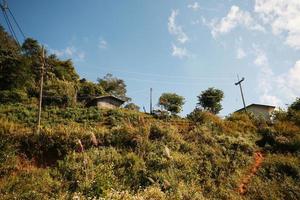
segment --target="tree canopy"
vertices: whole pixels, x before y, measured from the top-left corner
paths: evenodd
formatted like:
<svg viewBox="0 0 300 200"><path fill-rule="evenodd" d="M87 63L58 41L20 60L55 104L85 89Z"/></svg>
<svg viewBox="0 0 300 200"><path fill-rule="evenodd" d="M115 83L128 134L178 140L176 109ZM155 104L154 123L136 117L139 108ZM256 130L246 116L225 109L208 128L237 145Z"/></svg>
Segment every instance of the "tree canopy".
<svg viewBox="0 0 300 200"><path fill-rule="evenodd" d="M164 108L166 110L172 113L172 114L176 114L180 112L181 112L182 108L184 104L184 97L180 96L175 93L164 93L160 96L158 104Z"/></svg>
<svg viewBox="0 0 300 200"><path fill-rule="evenodd" d="M126 96L126 85L123 79L115 77L111 74L107 74L103 78L99 78L97 83L92 82L84 79L80 80L73 63L71 60L61 60L55 54L49 55L45 49L44 89L43 100L43 105L50 105L67 106L74 105L76 99L81 102L85 103L95 97L107 94L114 95L127 101L131 99ZM9 102L33 98L38 98L39 90L39 83L41 76L41 58L42 48L39 42L32 38L27 38L20 48L14 39L0 25L0 92L2 99L0 99L1 102Z"/></svg>
<svg viewBox="0 0 300 200"><path fill-rule="evenodd" d="M98 84L102 87L105 92L105 93L109 94L122 98L126 101L130 100L130 98L126 96L126 91L127 93L125 81L123 80L113 76L112 74L108 73L102 78L98 78Z"/></svg>
<svg viewBox="0 0 300 200"><path fill-rule="evenodd" d="M201 92L202 93L198 96L198 105L199 105L206 110L212 113L217 114L222 110L222 107L221 102L224 97L224 94L222 90L216 89L212 87L206 90Z"/></svg>

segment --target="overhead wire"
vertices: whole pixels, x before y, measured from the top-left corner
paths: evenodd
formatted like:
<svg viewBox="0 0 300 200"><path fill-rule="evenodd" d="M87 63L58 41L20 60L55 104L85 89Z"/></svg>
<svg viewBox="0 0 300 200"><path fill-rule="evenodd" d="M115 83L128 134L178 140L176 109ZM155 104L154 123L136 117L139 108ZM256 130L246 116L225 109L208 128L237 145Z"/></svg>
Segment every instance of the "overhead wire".
<svg viewBox="0 0 300 200"><path fill-rule="evenodd" d="M187 76L171 75L164 75L160 74L148 73L138 72L130 71L115 69L108 69L111 71L121 72L124 73L135 74L149 76L153 76L165 78L181 78L197 80L210 79L228 79L232 80L231 75L229 75L225 77L215 76L217 77L211 77L207 76L203 77L195 77Z"/></svg>
<svg viewBox="0 0 300 200"><path fill-rule="evenodd" d="M14 28L9 18L9 16L7 12L8 9L9 13L13 19L13 20L17 26L20 32L24 38L24 39L26 38L25 35L13 14L9 8L6 1L3 1L3 4L0 4L3 15L8 28L11 34L11 35L14 39L19 47L21 47L21 46L18 39L16 32L15 33Z"/></svg>
<svg viewBox="0 0 300 200"><path fill-rule="evenodd" d="M6 13L4 9L4 6L3 8L1 4L1 9L6 23L10 32L12 37L15 39L13 32L9 23L8 20Z"/></svg>
<svg viewBox="0 0 300 200"><path fill-rule="evenodd" d="M9 7L7 8L14 21L18 28L24 39L26 39L26 37L20 26L17 21Z"/></svg>

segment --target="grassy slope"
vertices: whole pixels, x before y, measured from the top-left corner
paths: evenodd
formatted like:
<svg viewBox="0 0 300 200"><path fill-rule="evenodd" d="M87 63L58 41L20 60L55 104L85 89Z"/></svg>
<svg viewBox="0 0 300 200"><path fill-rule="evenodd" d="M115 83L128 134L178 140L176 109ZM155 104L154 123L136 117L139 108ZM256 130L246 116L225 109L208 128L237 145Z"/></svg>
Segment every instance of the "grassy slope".
<svg viewBox="0 0 300 200"><path fill-rule="evenodd" d="M201 121L196 123L181 119L158 120L146 114L124 110L109 110L104 111L93 108L69 108L65 109L47 108L43 114L43 127L40 135L36 135L34 131L36 108L19 104L14 105L0 105L0 199L70 199L78 197L83 199L90 197L112 199L300 199L300 171L299 146L300 128L291 122L283 121L271 126L241 115L222 120L212 114L204 113L201 117ZM237 188L253 161L253 155L256 150L263 151L266 157L261 167L249 183L246 194L242 196L238 194ZM261 138L269 142L263 148L256 145ZM79 138L84 146L84 153L77 152ZM93 145L92 137L97 138L98 146Z"/></svg>

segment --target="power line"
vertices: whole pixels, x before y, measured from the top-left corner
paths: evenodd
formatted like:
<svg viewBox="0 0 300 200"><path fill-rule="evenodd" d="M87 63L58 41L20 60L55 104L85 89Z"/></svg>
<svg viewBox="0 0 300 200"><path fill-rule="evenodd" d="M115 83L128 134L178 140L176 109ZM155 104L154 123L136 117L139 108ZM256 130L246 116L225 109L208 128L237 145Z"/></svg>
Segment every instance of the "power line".
<svg viewBox="0 0 300 200"><path fill-rule="evenodd" d="M177 85L188 86L195 86L204 85L204 83L195 84L191 83L177 82L173 81L175 82L167 81L163 81L149 80L145 79L131 78L126 78L126 80L132 81L145 82L152 83L167 84ZM227 82L229 83L222 83L222 85L228 84L226 85L231 85L231 83Z"/></svg>
<svg viewBox="0 0 300 200"><path fill-rule="evenodd" d="M24 33L18 23L12 12L8 6L8 10L16 24L18 28L24 39L26 39L26 37Z"/></svg>
<svg viewBox="0 0 300 200"><path fill-rule="evenodd" d="M8 20L5 12L4 13L4 9L2 5L0 5L1 7L2 12L6 23L10 32L12 37L13 37L13 34L10 26L9 25L8 21L6 20Z"/></svg>
<svg viewBox="0 0 300 200"><path fill-rule="evenodd" d="M115 69L109 69L110 71L114 71L124 73L133 74L149 76L159 77L166 78L181 78L197 80L210 79L228 79L232 80L231 75L229 75L225 77L216 76L214 77L205 76L201 77L182 76L176 75L166 75L150 73L146 73L140 72L130 71ZM101 68L100 70L102 70ZM106 70L107 72L107 69Z"/></svg>
<svg viewBox="0 0 300 200"><path fill-rule="evenodd" d="M12 12L8 6L7 1L5 0L3 0L3 2L0 6L4 16L5 21L9 30L11 34L11 35L14 39L20 48L20 46L21 46L19 42L18 38L11 21L10 20L9 15L7 14L9 13L18 29L19 29L19 31L24 38L24 39L26 38L25 35L17 21ZM8 11L8 13L6 12Z"/></svg>

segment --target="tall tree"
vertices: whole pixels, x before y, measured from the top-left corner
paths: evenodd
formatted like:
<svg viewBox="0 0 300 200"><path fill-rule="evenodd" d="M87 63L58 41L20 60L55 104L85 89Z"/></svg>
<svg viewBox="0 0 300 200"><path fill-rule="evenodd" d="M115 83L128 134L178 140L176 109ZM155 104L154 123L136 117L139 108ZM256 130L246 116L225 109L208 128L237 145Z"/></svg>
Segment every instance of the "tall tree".
<svg viewBox="0 0 300 200"><path fill-rule="evenodd" d="M86 79L81 79L79 83L79 89L77 94L78 100L82 102L86 102L97 96L100 96L104 94L105 92L102 87L98 84L88 81L84 80Z"/></svg>
<svg viewBox="0 0 300 200"><path fill-rule="evenodd" d="M27 38L22 45L22 50L26 56L32 57L39 56L41 52L41 47L37 40L31 38Z"/></svg>
<svg viewBox="0 0 300 200"><path fill-rule="evenodd" d="M289 111L300 111L300 98L296 98L296 99L288 108Z"/></svg>
<svg viewBox="0 0 300 200"><path fill-rule="evenodd" d="M202 93L198 96L198 104L206 110L212 113L217 114L218 114L222 108L221 102L224 97L224 94L222 90L216 89L212 87L206 90L201 92Z"/></svg>
<svg viewBox="0 0 300 200"><path fill-rule="evenodd" d="M130 98L126 96L126 91L127 93L125 81L123 80L113 76L112 74L107 74L102 78L98 78L98 84L103 88L106 93L120 97L127 101L131 99Z"/></svg>
<svg viewBox="0 0 300 200"><path fill-rule="evenodd" d="M18 45L14 39L7 33L3 27L3 26L0 25L0 49L3 50L14 52L15 54L20 53L20 51Z"/></svg>
<svg viewBox="0 0 300 200"><path fill-rule="evenodd" d="M176 114L182 111L182 107L184 104L184 97L180 96L175 93L164 93L160 96L159 101L159 103L158 104L164 108L166 110L172 113L172 114Z"/></svg>

